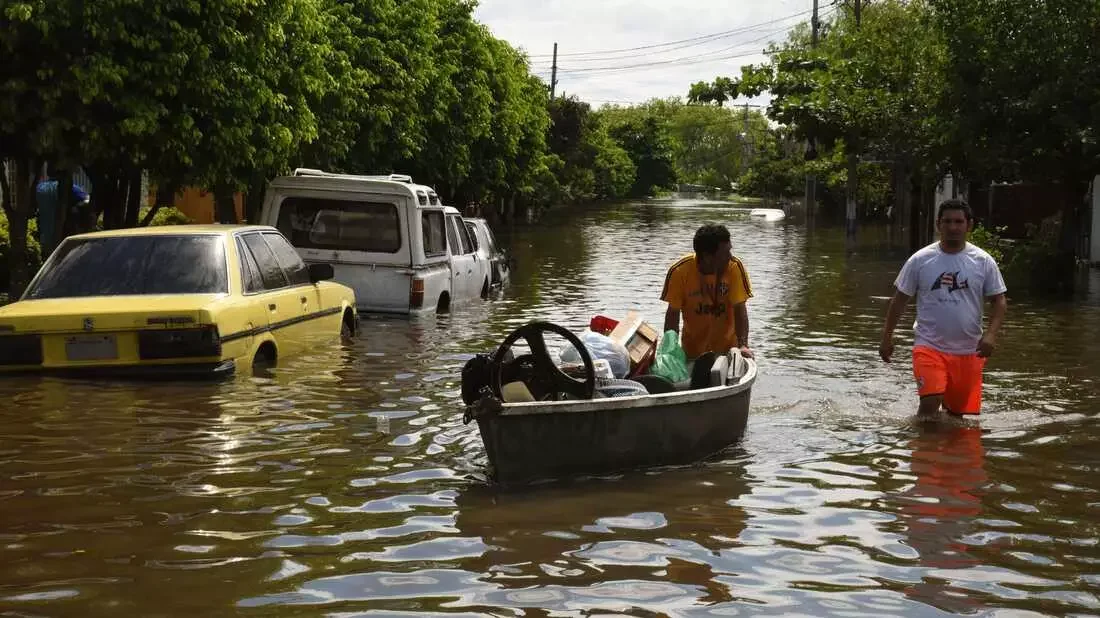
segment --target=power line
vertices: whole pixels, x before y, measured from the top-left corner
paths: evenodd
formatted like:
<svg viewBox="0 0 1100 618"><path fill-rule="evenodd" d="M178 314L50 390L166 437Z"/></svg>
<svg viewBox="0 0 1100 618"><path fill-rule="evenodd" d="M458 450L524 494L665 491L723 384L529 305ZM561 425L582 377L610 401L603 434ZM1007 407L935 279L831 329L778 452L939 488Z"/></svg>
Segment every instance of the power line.
<svg viewBox="0 0 1100 618"><path fill-rule="evenodd" d="M655 67L684 66L754 56L763 54L763 50L754 50L744 49L745 46L770 38L779 33L788 32L790 27L768 32L760 37L731 46L697 55L671 59L623 65L612 65L601 67L585 67L573 69L558 67L559 74L601 73L614 73L640 69L646 69ZM742 48L736 53L725 55L721 54L736 48Z"/></svg>
<svg viewBox="0 0 1100 618"><path fill-rule="evenodd" d="M559 57L580 57L610 54L614 55L673 46L691 43L683 46L688 47L737 34L753 30L760 27L784 21L811 13L811 10L805 10L800 12L768 21L741 27L721 32L673 41L636 47L582 52L575 52L567 54L559 54ZM530 55L529 58L548 58L547 54Z"/></svg>

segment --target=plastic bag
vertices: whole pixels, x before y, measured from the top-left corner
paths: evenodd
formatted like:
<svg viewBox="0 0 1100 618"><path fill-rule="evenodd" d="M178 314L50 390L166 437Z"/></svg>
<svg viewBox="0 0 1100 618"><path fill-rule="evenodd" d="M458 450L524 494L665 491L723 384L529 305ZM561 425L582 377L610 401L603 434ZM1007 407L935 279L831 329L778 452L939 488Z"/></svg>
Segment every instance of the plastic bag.
<svg viewBox="0 0 1100 618"><path fill-rule="evenodd" d="M665 332L660 341L657 349L654 361L648 373L662 377L674 383L689 379L690 375L687 365L686 355L679 343L679 336L673 329Z"/></svg>
<svg viewBox="0 0 1100 618"><path fill-rule="evenodd" d="M625 378L630 370L630 357L626 348L609 337L587 329L580 337L581 341L588 351L593 360L602 359L608 360L614 378ZM581 357L574 346L569 345L561 352L560 359L566 363L582 363Z"/></svg>

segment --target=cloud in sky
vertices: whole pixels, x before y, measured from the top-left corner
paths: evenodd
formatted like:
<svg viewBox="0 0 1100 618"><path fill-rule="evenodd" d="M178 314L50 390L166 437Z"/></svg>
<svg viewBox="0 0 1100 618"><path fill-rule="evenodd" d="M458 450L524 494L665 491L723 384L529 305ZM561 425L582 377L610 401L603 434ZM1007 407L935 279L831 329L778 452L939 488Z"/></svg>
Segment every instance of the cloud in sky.
<svg viewBox="0 0 1100 618"><path fill-rule="evenodd" d="M719 76L739 76L741 65L765 62L763 51L770 42L782 42L790 28L809 19L813 0L677 0L481 0L474 16L498 37L525 51L531 57L532 71L549 83L553 43L558 42L558 92L573 95L591 103L633 103L672 96L686 97L692 82L710 81ZM821 11L824 16L831 1L821 0Z"/></svg>

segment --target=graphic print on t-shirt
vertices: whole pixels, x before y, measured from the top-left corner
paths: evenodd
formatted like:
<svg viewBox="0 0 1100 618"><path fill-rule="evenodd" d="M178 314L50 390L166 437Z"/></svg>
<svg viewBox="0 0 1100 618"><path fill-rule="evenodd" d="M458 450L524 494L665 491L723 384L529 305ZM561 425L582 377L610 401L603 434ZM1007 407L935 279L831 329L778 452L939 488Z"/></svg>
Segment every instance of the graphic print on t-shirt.
<svg viewBox="0 0 1100 618"><path fill-rule="evenodd" d="M699 297L703 298L696 304L695 313L698 315L711 315L718 318L725 316L727 312L727 298L730 288L729 284L724 280L718 283L716 296L714 292L714 285L707 283L700 290L689 293L689 298Z"/></svg>
<svg viewBox="0 0 1100 618"><path fill-rule="evenodd" d="M941 273L932 286L931 290L936 290L945 287L950 294L959 290L969 289L969 279L965 279L960 282L959 277L961 271L949 272L946 271Z"/></svg>

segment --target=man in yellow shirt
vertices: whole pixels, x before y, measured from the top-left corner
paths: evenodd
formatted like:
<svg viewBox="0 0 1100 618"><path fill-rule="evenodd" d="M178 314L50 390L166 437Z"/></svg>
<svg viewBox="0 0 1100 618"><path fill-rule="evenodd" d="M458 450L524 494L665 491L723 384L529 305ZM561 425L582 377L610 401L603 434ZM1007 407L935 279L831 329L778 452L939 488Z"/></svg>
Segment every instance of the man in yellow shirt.
<svg viewBox="0 0 1100 618"><path fill-rule="evenodd" d="M694 235L694 253L684 256L669 268L660 298L668 304L663 331L673 330L680 334L681 344L688 359L694 359L706 352L724 353L733 348L739 348L744 356L753 359L753 352L748 346L749 323L746 301L753 296L749 278L742 262L731 254L731 240L729 230L723 225L708 223L700 227ZM683 313L683 333L680 332L680 317Z"/></svg>

